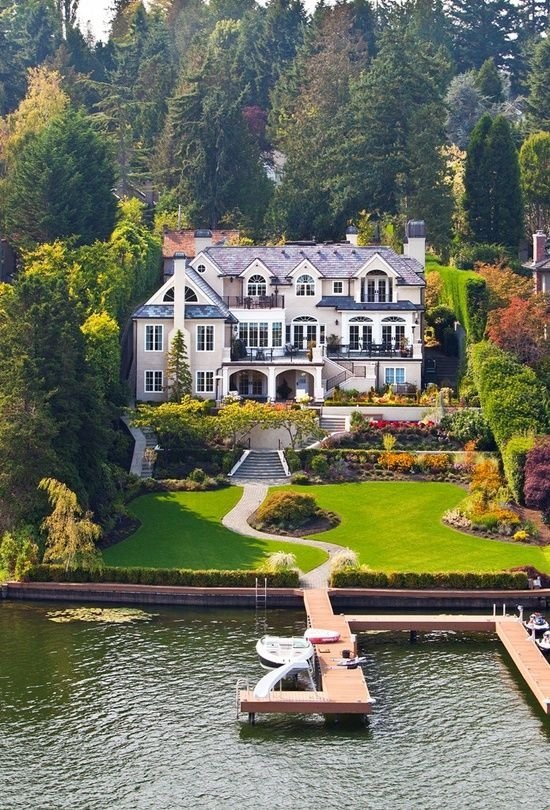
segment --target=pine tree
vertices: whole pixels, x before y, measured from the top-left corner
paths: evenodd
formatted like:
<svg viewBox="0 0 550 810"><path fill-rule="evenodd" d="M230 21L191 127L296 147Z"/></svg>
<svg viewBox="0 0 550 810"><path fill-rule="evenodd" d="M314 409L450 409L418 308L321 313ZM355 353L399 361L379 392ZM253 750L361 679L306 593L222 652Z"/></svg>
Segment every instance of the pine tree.
<svg viewBox="0 0 550 810"><path fill-rule="evenodd" d="M167 374L169 381L169 399L173 402L181 402L184 396L192 394L192 378L189 366L187 351L183 333L178 329L172 341L167 358Z"/></svg>
<svg viewBox="0 0 550 810"><path fill-rule="evenodd" d="M512 0L449 0L448 10L453 30L453 53L460 73L473 68L479 69L487 59L493 58L496 67L504 68L514 55L516 48L511 34L517 32L517 9Z"/></svg>
<svg viewBox="0 0 550 810"><path fill-rule="evenodd" d="M538 132L527 138L522 144L519 155L521 179L526 211L526 225L530 234L540 229L547 233L550 231L550 132Z"/></svg>
<svg viewBox="0 0 550 810"><path fill-rule="evenodd" d="M477 74L476 81L476 85L483 98L493 104L501 104L504 100L502 80L497 70L493 59L489 58L482 65Z"/></svg>
<svg viewBox="0 0 550 810"><path fill-rule="evenodd" d="M513 249L517 247L523 231L523 212L518 155L509 123L503 116L497 116L493 121L487 139L487 170L490 180L492 228L489 241L496 244L502 244Z"/></svg>
<svg viewBox="0 0 550 810"><path fill-rule="evenodd" d="M529 91L527 102L527 118L529 126L532 131L541 130L550 131L550 36L540 40L534 49L530 63L527 82Z"/></svg>
<svg viewBox="0 0 550 810"><path fill-rule="evenodd" d="M465 165L464 184L465 189L463 204L469 236L475 241L485 243L491 242L491 211L490 182L487 167L487 140L492 122L491 116L487 113L482 116L473 130L468 145Z"/></svg>

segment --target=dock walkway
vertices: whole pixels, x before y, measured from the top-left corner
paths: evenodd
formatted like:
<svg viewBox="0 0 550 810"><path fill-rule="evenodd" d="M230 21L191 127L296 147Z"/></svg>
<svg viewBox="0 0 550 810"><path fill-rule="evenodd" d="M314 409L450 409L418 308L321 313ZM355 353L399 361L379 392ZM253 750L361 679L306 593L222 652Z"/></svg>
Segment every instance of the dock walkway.
<svg viewBox="0 0 550 810"><path fill-rule="evenodd" d="M239 694L239 709L243 712L247 712L252 720L256 713L280 713L359 714L364 715L370 713L373 701L371 697L361 668L351 669L336 664L345 649L355 652L355 642L345 617L334 615L327 590L304 590L304 601L308 619L308 625L340 633L340 640L336 643L315 645L319 669L320 689L314 692L292 691L274 691L264 698L256 698L252 690L242 690Z"/></svg>

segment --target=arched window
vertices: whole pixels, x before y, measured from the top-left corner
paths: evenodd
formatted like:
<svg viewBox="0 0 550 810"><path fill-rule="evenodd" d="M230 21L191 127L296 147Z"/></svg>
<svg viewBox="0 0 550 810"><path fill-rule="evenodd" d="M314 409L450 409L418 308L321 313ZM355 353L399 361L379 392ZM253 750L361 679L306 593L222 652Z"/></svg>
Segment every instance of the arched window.
<svg viewBox="0 0 550 810"><path fill-rule="evenodd" d="M247 295L253 297L265 296L267 291L267 285L264 277L258 274L255 274L250 277L247 284Z"/></svg>
<svg viewBox="0 0 550 810"><path fill-rule="evenodd" d="M315 293L315 284L314 280L311 275L306 274L302 274L297 278L296 283L296 296L313 296Z"/></svg>
<svg viewBox="0 0 550 810"><path fill-rule="evenodd" d="M392 280L387 274L380 270L374 270L367 273L365 277L361 279L361 301L363 302L378 303L392 302Z"/></svg>
<svg viewBox="0 0 550 810"><path fill-rule="evenodd" d="M173 287L168 289L165 293L163 298L163 302L174 302L174 289Z"/></svg>
<svg viewBox="0 0 550 810"><path fill-rule="evenodd" d="M354 351L369 352L373 341L372 322L371 318L364 316L357 316L349 319L349 350Z"/></svg>
<svg viewBox="0 0 550 810"><path fill-rule="evenodd" d="M198 302L198 298L196 292L191 288L187 286L185 288L185 302L188 303L196 303Z"/></svg>

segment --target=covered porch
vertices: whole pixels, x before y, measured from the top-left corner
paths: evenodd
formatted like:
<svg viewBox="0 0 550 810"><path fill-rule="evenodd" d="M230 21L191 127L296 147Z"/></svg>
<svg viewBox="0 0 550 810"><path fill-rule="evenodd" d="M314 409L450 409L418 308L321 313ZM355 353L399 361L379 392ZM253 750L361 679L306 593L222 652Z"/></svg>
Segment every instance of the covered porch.
<svg viewBox="0 0 550 810"><path fill-rule="evenodd" d="M222 398L231 392L235 392L245 399L254 399L260 401L281 401L294 400L301 394L307 395L316 401L323 401L324 393L322 374L322 366L304 367L295 363L281 366L262 366L256 367L252 364L245 361L240 369L236 363L222 367Z"/></svg>

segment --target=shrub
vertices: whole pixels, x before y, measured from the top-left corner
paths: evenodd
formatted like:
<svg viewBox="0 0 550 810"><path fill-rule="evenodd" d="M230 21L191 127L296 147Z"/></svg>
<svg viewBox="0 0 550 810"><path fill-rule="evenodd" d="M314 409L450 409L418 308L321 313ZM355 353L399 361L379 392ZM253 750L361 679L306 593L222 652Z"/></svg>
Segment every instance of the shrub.
<svg viewBox="0 0 550 810"><path fill-rule="evenodd" d="M412 470L415 463L415 458L411 453L403 452L383 452L380 457L380 463L382 467L388 470L404 473L410 473Z"/></svg>
<svg viewBox="0 0 550 810"><path fill-rule="evenodd" d="M357 569L340 569L334 572L331 577L331 587L338 588L386 588L409 589L508 590L525 590L528 586L528 575L524 572L506 572L484 573L454 572L433 573L399 572L388 574L381 572L374 572L365 567Z"/></svg>
<svg viewBox="0 0 550 810"><path fill-rule="evenodd" d="M525 542L528 538L529 537L528 533L524 530L519 530L514 533L513 537L514 541L521 542Z"/></svg>
<svg viewBox="0 0 550 810"><path fill-rule="evenodd" d="M196 587L255 587L257 577L266 577L265 570L210 570L168 569L105 567L97 571L78 569L71 571L66 571L63 566L49 565L35 565L29 570L28 579L34 582L97 582L181 586ZM269 574L267 578L267 587L297 587L299 583L299 574L297 570L285 570Z"/></svg>
<svg viewBox="0 0 550 810"><path fill-rule="evenodd" d="M458 269L465 270L472 270L477 263L498 264L509 261L510 254L507 248L502 245L490 243L479 243L471 245L462 244L453 258Z"/></svg>
<svg viewBox="0 0 550 810"><path fill-rule="evenodd" d="M202 483L206 480L207 476L204 470L200 468L195 468L188 476L189 480L193 481L197 483Z"/></svg>
<svg viewBox="0 0 550 810"><path fill-rule="evenodd" d="M312 458L311 463L311 469L314 474L322 478L326 476L329 469L329 465L326 456L318 454Z"/></svg>
<svg viewBox="0 0 550 810"><path fill-rule="evenodd" d="M469 441L476 441L476 447L480 450L493 450L495 446L494 442L494 438L488 425L483 415L480 410L467 408L463 408L452 414L444 416L440 423L440 427L448 432L451 437L456 439L464 445Z"/></svg>
<svg viewBox="0 0 550 810"><path fill-rule="evenodd" d="M519 503L523 503L524 499L524 489L525 467L528 452L534 447L534 438L527 436L513 436L506 444L502 452L502 456L504 471L507 483L514 498Z"/></svg>
<svg viewBox="0 0 550 810"><path fill-rule="evenodd" d="M331 557L330 564L330 571L333 573L338 570L345 569L349 570L358 568L359 564L359 558L357 553L349 548L345 548L337 552Z"/></svg>
<svg viewBox="0 0 550 810"><path fill-rule="evenodd" d="M546 436L537 440L534 447L528 452L525 465L525 499L526 505L546 513L550 510L550 436Z"/></svg>
<svg viewBox="0 0 550 810"><path fill-rule="evenodd" d="M476 273L457 269L453 267L444 267L438 266L431 272L438 272L443 281L442 303L450 308L456 314L457 318L464 327L467 333L470 342L476 342L482 340L485 330L488 307L488 292L485 280Z"/></svg>
<svg viewBox="0 0 550 810"><path fill-rule="evenodd" d="M303 472L295 472L291 477L291 483L299 485L307 485L310 483L310 479L307 473Z"/></svg>
<svg viewBox="0 0 550 810"><path fill-rule="evenodd" d="M285 455L288 467L291 473L296 472L300 470L302 465L298 453L294 450L288 447L285 451Z"/></svg>
<svg viewBox="0 0 550 810"><path fill-rule="evenodd" d="M317 514L318 508L315 500L312 496L288 491L278 491L270 494L257 510L256 517L259 526L273 526L281 529L292 530L300 528Z"/></svg>
<svg viewBox="0 0 550 810"><path fill-rule="evenodd" d="M277 551L279 552L274 552L269 555L262 569L267 572L274 573L283 571L296 570L297 568L296 555L289 552Z"/></svg>
<svg viewBox="0 0 550 810"><path fill-rule="evenodd" d="M547 410L545 389L533 370L521 364L510 354L503 351L494 344L485 341L473 346L470 350L474 380L479 393L484 415L501 451L513 435L543 432L547 429L550 415Z"/></svg>
<svg viewBox="0 0 550 810"><path fill-rule="evenodd" d="M421 456L418 461L419 466L426 472L432 474L443 473L449 470L452 465L452 457L446 453L435 453Z"/></svg>

